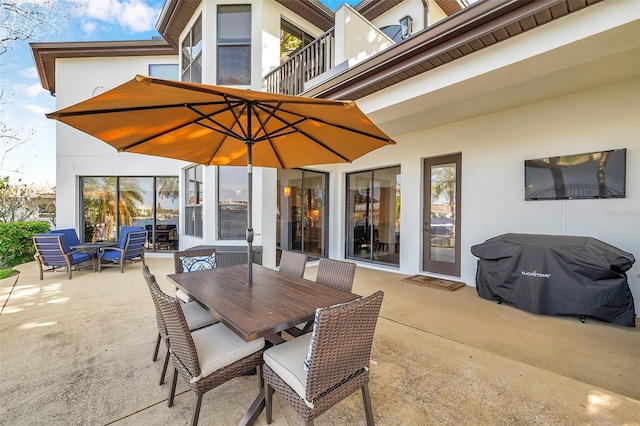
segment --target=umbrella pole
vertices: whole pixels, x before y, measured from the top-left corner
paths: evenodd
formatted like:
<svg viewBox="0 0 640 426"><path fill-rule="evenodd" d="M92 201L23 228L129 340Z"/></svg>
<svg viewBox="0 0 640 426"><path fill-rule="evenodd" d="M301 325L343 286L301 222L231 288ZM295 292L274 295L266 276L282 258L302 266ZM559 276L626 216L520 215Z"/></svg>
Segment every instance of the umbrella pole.
<svg viewBox="0 0 640 426"><path fill-rule="evenodd" d="M252 153L252 148L253 142L248 141L246 142L247 148L247 164L248 186L247 220L246 241L247 239L248 279L247 285L252 288L252 273L253 255L252 244L254 235L252 225Z"/></svg>

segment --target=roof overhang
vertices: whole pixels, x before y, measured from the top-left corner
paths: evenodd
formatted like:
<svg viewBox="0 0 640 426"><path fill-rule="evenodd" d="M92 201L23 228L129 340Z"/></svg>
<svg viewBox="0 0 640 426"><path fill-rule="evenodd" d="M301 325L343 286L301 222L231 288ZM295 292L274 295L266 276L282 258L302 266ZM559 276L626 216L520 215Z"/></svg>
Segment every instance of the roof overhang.
<svg viewBox="0 0 640 426"><path fill-rule="evenodd" d="M604 0L573 0L569 2L564 0L489 0L476 3L446 19L417 33L411 37L365 60L306 91L303 95L308 96L335 99L358 99L465 56L528 31Z"/></svg>
<svg viewBox="0 0 640 426"><path fill-rule="evenodd" d="M56 60L62 58L82 58L111 57L172 56L178 55L177 49L169 44L164 40L147 40L145 41L120 41L98 42L72 42L50 43L30 43L34 61L44 89L55 95L56 68Z"/></svg>

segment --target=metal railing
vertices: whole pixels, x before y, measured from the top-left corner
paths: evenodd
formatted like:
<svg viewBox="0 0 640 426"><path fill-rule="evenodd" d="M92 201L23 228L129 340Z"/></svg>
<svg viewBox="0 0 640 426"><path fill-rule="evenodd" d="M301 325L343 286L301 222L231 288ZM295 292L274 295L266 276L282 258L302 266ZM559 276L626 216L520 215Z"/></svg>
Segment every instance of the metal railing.
<svg viewBox="0 0 640 426"><path fill-rule="evenodd" d="M267 92L280 94L297 95L301 93L304 89L304 83L318 76L334 67L335 63L335 30L332 28L316 39L279 66L270 72L264 77L265 89Z"/></svg>

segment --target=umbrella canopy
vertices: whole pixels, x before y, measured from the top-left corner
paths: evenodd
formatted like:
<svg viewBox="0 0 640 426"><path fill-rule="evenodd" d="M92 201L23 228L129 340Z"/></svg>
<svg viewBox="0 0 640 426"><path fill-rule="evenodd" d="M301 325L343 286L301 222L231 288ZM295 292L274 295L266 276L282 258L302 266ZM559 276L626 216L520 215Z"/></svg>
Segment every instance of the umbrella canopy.
<svg viewBox="0 0 640 426"><path fill-rule="evenodd" d="M56 119L106 142L117 150L177 159L205 165L236 165L247 166L249 191L247 239L249 254L249 271L251 271L252 242L251 207L252 166L283 168L293 168L311 165L350 162L375 149L395 143L371 122L352 101L336 101L275 94L246 90L137 76L131 80L100 95L47 115L51 119Z"/></svg>

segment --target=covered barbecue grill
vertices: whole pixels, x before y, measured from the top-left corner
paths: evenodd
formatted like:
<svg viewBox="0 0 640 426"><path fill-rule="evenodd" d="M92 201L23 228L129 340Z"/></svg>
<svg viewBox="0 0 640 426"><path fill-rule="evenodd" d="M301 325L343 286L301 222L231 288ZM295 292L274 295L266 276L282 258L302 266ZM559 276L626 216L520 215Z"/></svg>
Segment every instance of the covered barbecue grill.
<svg viewBox="0 0 640 426"><path fill-rule="evenodd" d="M620 325L635 327L635 312L633 296L629 288L626 273L632 266L635 260L633 255L597 239L589 237L524 234L511 233L492 238L482 243L471 247L472 254L479 258L476 276L476 286L479 296L535 313L553 315L572 315L590 317Z"/></svg>

